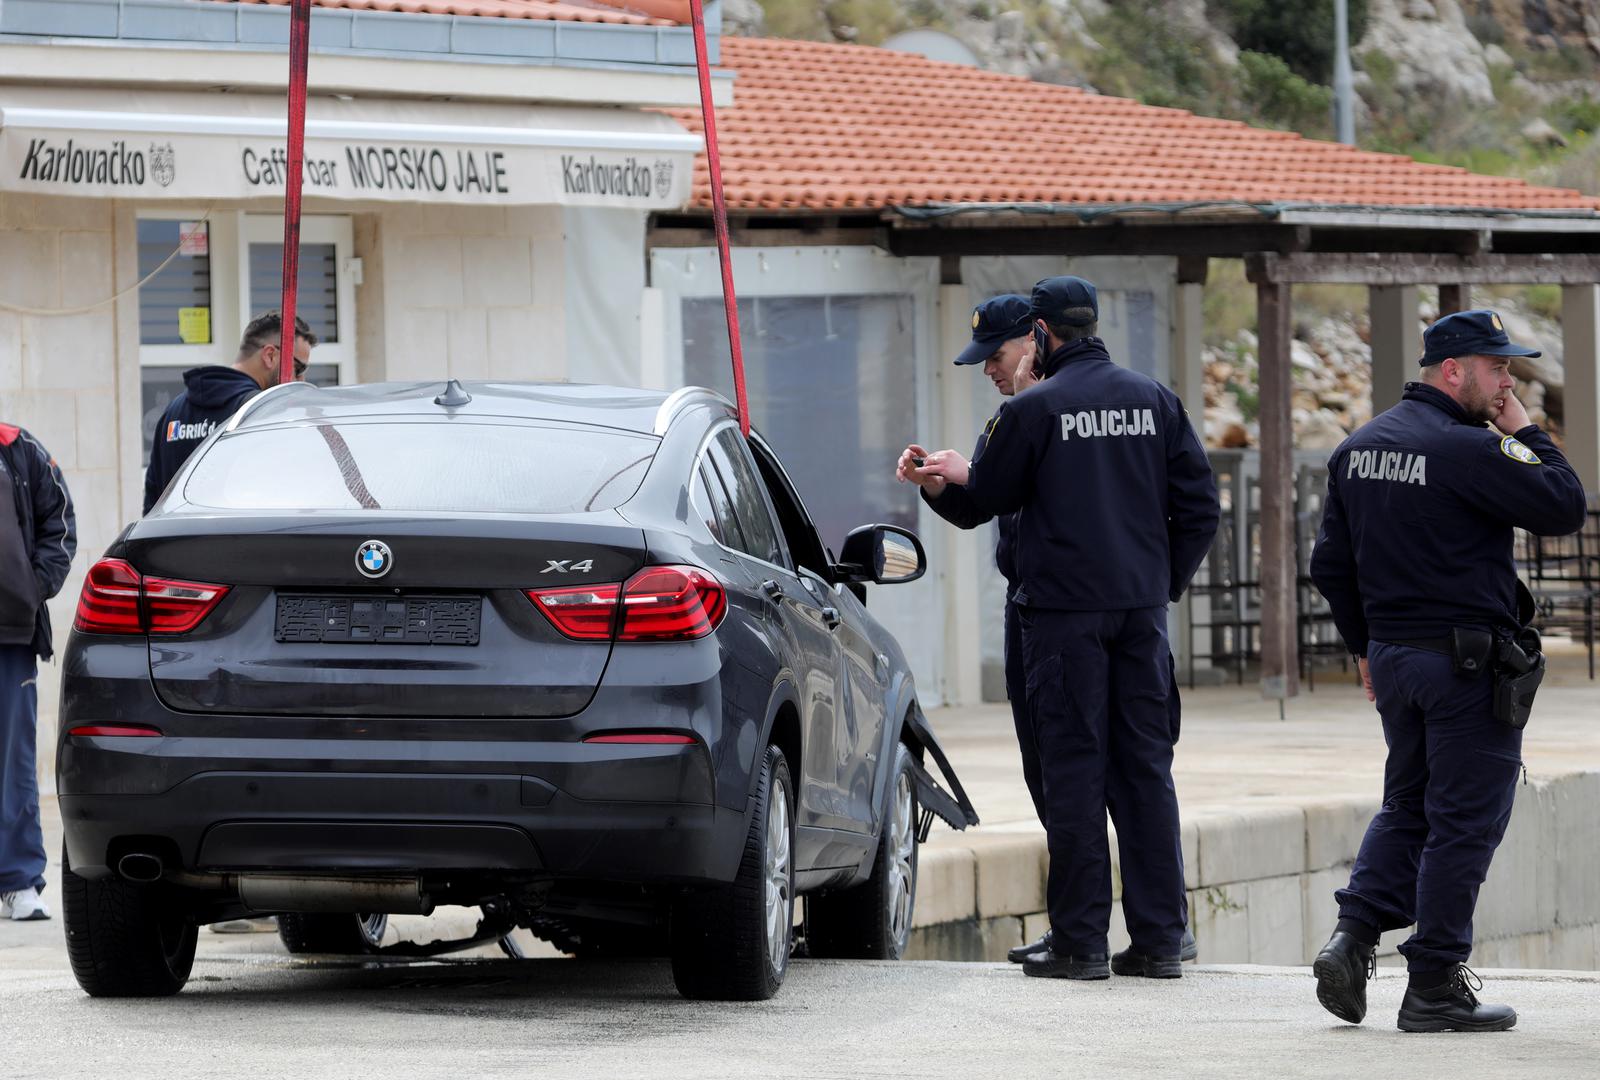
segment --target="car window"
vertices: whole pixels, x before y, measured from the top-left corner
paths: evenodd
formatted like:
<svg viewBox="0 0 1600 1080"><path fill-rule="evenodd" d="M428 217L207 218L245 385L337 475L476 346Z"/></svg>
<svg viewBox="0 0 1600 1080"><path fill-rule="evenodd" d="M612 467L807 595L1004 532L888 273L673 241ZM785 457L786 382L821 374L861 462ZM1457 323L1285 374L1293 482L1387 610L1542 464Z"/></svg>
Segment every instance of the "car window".
<svg viewBox="0 0 1600 1080"><path fill-rule="evenodd" d="M746 545L744 537L723 484L708 456L702 458L695 474L695 485L690 498L700 501L700 513L708 528L720 543L738 550L745 550Z"/></svg>
<svg viewBox="0 0 1600 1080"><path fill-rule="evenodd" d="M831 580L832 572L831 560L805 509L794 492L791 484L770 452L759 445L753 444L751 448L755 455L770 499L775 508L789 552L797 565L811 571L826 581Z"/></svg>
<svg viewBox="0 0 1600 1080"><path fill-rule="evenodd" d="M719 432L710 446L711 454L731 498L735 515L746 542L741 549L757 558L779 565L787 565L772 515L741 439L734 429L730 427Z"/></svg>
<svg viewBox="0 0 1600 1080"><path fill-rule="evenodd" d="M378 420L304 423L237 431L214 442L186 481L183 494L190 503L211 508L279 510L376 510L558 514L613 509L635 494L660 442L654 438L581 425Z"/></svg>
<svg viewBox="0 0 1600 1080"><path fill-rule="evenodd" d="M693 470L690 487L690 503L697 517L717 541L724 544L728 542L721 524L713 510L705 475L705 462L699 462Z"/></svg>

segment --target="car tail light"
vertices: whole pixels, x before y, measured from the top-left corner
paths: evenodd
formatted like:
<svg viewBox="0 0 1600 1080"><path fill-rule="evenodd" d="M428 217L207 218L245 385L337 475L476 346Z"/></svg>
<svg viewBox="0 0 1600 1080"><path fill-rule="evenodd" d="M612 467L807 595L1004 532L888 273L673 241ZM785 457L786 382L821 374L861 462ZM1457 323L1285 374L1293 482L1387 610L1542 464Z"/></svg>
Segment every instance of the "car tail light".
<svg viewBox="0 0 1600 1080"><path fill-rule="evenodd" d="M68 736L137 737L161 737L162 733L159 729L146 725L120 724L98 724L74 727L68 731Z"/></svg>
<svg viewBox="0 0 1600 1080"><path fill-rule="evenodd" d="M645 568L631 578L623 588L623 619L618 641L665 641L695 639L711 634L726 612L726 595L722 584L705 571L690 566L659 566Z"/></svg>
<svg viewBox="0 0 1600 1080"><path fill-rule="evenodd" d="M102 559L91 567L81 592L74 627L81 632L107 634L179 634L191 631L208 615L229 591L228 586L160 578L144 578L126 561L119 559Z"/></svg>
<svg viewBox="0 0 1600 1080"><path fill-rule="evenodd" d="M611 583L602 585L536 590L528 590L527 595L561 633L570 638L586 641L608 641L612 638L617 616L619 585Z"/></svg>
<svg viewBox="0 0 1600 1080"><path fill-rule="evenodd" d="M642 732L589 736L582 741L588 744L674 745L694 744L697 740L693 736L664 732Z"/></svg>
<svg viewBox="0 0 1600 1080"><path fill-rule="evenodd" d="M139 601L141 578L132 566L120 559L102 559L90 568L81 590L74 627L81 632L111 634L139 634L143 632Z"/></svg>
<svg viewBox="0 0 1600 1080"><path fill-rule="evenodd" d="M718 626L727 608L725 588L708 572L692 566L653 566L644 568L621 586L614 583L526 591L528 596L560 632L571 639L592 641L655 642L689 640L706 636Z"/></svg>
<svg viewBox="0 0 1600 1080"><path fill-rule="evenodd" d="M212 611L229 590L227 586L148 577L142 582L151 634L179 634L191 631Z"/></svg>

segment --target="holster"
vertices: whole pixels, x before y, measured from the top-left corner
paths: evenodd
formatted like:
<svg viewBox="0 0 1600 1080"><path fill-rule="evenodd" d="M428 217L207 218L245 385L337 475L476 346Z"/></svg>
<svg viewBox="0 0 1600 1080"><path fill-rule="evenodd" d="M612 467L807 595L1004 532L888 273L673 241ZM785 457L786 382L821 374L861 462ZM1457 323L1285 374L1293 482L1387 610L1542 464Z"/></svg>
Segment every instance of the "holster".
<svg viewBox="0 0 1600 1080"><path fill-rule="evenodd" d="M1539 635L1529 627L1522 627L1509 639L1499 641L1496 646L1494 660L1493 707L1496 718L1518 730L1524 729L1530 717L1533 700L1545 674L1546 660L1540 649Z"/></svg>

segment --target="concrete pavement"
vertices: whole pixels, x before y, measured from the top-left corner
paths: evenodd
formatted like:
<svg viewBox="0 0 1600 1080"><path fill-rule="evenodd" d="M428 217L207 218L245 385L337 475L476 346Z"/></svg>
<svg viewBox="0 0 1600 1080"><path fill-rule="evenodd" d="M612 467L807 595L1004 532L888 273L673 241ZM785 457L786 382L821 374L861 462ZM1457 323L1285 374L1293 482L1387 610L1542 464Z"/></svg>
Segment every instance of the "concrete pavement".
<svg viewBox="0 0 1600 1080"><path fill-rule="evenodd" d="M1305 969L1199 968L1176 983L1117 978L1092 985L1028 979L1006 964L796 962L780 995L771 1002L729 1005L679 1000L665 963L459 960L397 964L307 962L260 956L208 955L196 963L194 982L176 999L99 1001L82 996L61 964L35 971L6 960L0 968L0 1061L12 1080L68 1076L169 1077L194 1075L463 1077L501 1075L583 1078L915 1077L919 1080L1050 1077L1339 1078L1402 1075L1566 1078L1591 1077L1600 1045L1599 976L1495 972L1486 992L1519 1008L1520 1026L1507 1034L1404 1035L1393 1028L1404 978L1385 972L1373 986L1366 1025L1342 1025L1318 1007Z"/></svg>

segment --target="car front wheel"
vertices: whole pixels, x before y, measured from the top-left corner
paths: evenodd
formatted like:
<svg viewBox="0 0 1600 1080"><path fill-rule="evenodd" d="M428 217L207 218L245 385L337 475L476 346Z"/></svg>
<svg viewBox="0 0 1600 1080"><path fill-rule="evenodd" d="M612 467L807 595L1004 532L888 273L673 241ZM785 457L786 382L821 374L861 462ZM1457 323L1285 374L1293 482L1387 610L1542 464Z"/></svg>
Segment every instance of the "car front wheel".
<svg viewBox="0 0 1600 1080"><path fill-rule="evenodd" d="M807 897L806 940L809 955L816 958L901 959L909 942L917 881L919 843L917 839L918 806L909 750L901 743L896 750L890 799L870 877L859 886Z"/></svg>
<svg viewBox="0 0 1600 1080"><path fill-rule="evenodd" d="M184 987L193 965L198 930L168 886L135 884L110 876L91 881L73 873L63 850L62 890L69 963L81 988L93 997L153 997L173 995Z"/></svg>
<svg viewBox="0 0 1600 1080"><path fill-rule="evenodd" d="M702 1000L762 1000L772 997L781 985L788 966L793 936L794 874L793 787L783 751L768 747L757 787L756 807L735 881L715 889L686 893L675 899L671 924L671 960L675 984L686 998Z"/></svg>

